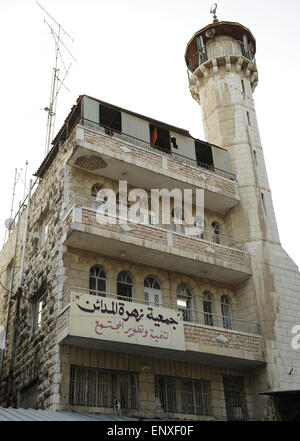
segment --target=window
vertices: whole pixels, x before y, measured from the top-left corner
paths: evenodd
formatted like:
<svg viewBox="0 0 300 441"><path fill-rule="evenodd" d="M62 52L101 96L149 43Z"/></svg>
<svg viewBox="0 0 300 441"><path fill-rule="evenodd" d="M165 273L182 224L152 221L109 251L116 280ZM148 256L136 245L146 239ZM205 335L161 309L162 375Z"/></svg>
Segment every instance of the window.
<svg viewBox="0 0 300 441"><path fill-rule="evenodd" d="M112 135L114 130L115 131L120 132L122 131L121 122L121 112L112 108L109 107L102 104L100 104L99 112L100 114L100 126L102 126L106 128L105 132L110 135Z"/></svg>
<svg viewBox="0 0 300 441"><path fill-rule="evenodd" d="M169 131L165 129L158 127L154 126L150 124L149 126L150 130L150 141L151 147L154 147L169 154L171 152L171 148Z"/></svg>
<svg viewBox="0 0 300 441"><path fill-rule="evenodd" d="M203 294L203 304L204 320L204 324L208 326L212 326L214 325L213 320L213 305L212 294L208 291L204 291Z"/></svg>
<svg viewBox="0 0 300 441"><path fill-rule="evenodd" d="M261 198L263 209L265 214L267 215L266 205L265 198L263 193L261 193Z"/></svg>
<svg viewBox="0 0 300 441"><path fill-rule="evenodd" d="M173 136L171 136L171 142L174 149L178 149L178 144L177 146L176 138Z"/></svg>
<svg viewBox="0 0 300 441"><path fill-rule="evenodd" d="M27 386L21 390L20 395L19 404L18 402L18 407L25 409L37 409L37 390L38 382L34 381Z"/></svg>
<svg viewBox="0 0 300 441"><path fill-rule="evenodd" d="M242 91L244 95L245 93L245 84L243 79L241 79Z"/></svg>
<svg viewBox="0 0 300 441"><path fill-rule="evenodd" d="M224 376L223 381L227 419L230 421L246 420L246 409L244 395L244 391L243 378L234 376Z"/></svg>
<svg viewBox="0 0 300 441"><path fill-rule="evenodd" d="M33 333L35 333L41 328L42 322L42 315L43 303L43 299L39 298L40 299L33 303Z"/></svg>
<svg viewBox="0 0 300 441"><path fill-rule="evenodd" d="M101 266L97 265L95 265L90 269L89 280L89 286L90 294L92 295L96 295L105 296L106 290L106 275Z"/></svg>
<svg viewBox="0 0 300 441"><path fill-rule="evenodd" d="M162 300L161 289L160 285L157 280L153 277L152 276L148 276L144 281L144 297L146 304L151 304L155 306L158 306L162 304Z"/></svg>
<svg viewBox="0 0 300 441"><path fill-rule="evenodd" d="M247 115L248 125L251 126L250 117L250 115L248 111L247 110Z"/></svg>
<svg viewBox="0 0 300 441"><path fill-rule="evenodd" d="M180 310L183 314L183 320L186 321L190 322L194 321L193 301L192 294L190 289L186 284L182 283L177 287L177 305L179 308L179 312Z"/></svg>
<svg viewBox="0 0 300 441"><path fill-rule="evenodd" d="M258 163L257 154L256 150L253 150L254 157L256 166L258 166Z"/></svg>
<svg viewBox="0 0 300 441"><path fill-rule="evenodd" d="M220 244L220 224L218 222L214 221L211 225L212 229L212 238L214 243Z"/></svg>
<svg viewBox="0 0 300 441"><path fill-rule="evenodd" d="M133 287L133 282L130 273L126 271L122 271L118 274L117 281L117 294L119 298L120 299L126 301L131 301L132 297Z"/></svg>
<svg viewBox="0 0 300 441"><path fill-rule="evenodd" d="M102 198L104 199L97 198L98 193L103 187L101 184L97 183L93 185L91 189L91 208L97 209L102 203L104 203L107 198Z"/></svg>
<svg viewBox="0 0 300 441"><path fill-rule="evenodd" d="M116 398L120 403L121 409L138 409L138 391L137 387L138 381L138 376L136 373L117 371L105 370L97 368L84 367L71 365L70 376L70 382L69 403L73 405L103 407L113 408L113 402Z"/></svg>
<svg viewBox="0 0 300 441"><path fill-rule="evenodd" d="M223 295L220 300L221 302L221 308L223 320L223 325L225 329L233 329L232 317L230 300L228 296L227 295Z"/></svg>
<svg viewBox="0 0 300 441"><path fill-rule="evenodd" d="M166 412L173 413L179 413L201 415L212 415L210 391L210 385L209 381L184 379L172 377L159 376L155 376L155 393L156 399L160 404L161 408Z"/></svg>
<svg viewBox="0 0 300 441"><path fill-rule="evenodd" d="M210 170L214 170L214 164L211 146L201 141L196 141L195 139L195 149L197 164L198 166L209 169Z"/></svg>
<svg viewBox="0 0 300 441"><path fill-rule="evenodd" d="M116 196L116 215L122 217L122 216L126 218L127 220L128 210L130 209L130 205L128 201L126 199L125 201L125 196L121 197L123 195L118 192Z"/></svg>
<svg viewBox="0 0 300 441"><path fill-rule="evenodd" d="M49 230L49 216L46 216L40 226L39 235L39 241L41 247L46 241L48 236Z"/></svg>

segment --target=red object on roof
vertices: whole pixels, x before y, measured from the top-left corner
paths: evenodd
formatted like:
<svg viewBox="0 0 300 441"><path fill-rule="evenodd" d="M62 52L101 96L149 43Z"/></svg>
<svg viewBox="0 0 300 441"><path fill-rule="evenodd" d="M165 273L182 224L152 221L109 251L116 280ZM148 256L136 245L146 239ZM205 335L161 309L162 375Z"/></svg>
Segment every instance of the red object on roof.
<svg viewBox="0 0 300 441"><path fill-rule="evenodd" d="M157 139L157 129L155 126L153 132L152 130L151 139L151 147L154 147L155 143Z"/></svg>

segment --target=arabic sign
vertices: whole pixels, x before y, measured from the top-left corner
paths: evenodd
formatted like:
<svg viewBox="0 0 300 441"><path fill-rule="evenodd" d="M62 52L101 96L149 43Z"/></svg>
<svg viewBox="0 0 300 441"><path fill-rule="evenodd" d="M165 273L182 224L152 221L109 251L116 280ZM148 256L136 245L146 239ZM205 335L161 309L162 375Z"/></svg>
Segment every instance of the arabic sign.
<svg viewBox="0 0 300 441"><path fill-rule="evenodd" d="M179 350L185 350L185 343L183 323L180 313L178 311L155 306L141 304L115 299L85 294L80 294L72 293L71 307L70 312L70 335L99 339L117 342L131 343L140 345Z"/></svg>

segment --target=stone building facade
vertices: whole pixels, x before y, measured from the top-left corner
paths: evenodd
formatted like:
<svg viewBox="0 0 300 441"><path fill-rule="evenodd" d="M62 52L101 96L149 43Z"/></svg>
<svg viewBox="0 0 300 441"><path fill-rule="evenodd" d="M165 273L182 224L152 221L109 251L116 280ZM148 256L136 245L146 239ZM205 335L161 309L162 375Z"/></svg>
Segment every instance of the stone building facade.
<svg viewBox="0 0 300 441"><path fill-rule="evenodd" d="M300 276L297 268L281 247L266 172L252 97L258 78L255 60L255 40L250 31L238 23L216 22L196 33L187 46L186 57L192 96L201 104L207 142L195 139L186 131L84 95L80 96L53 142L53 147L39 167L30 201L25 200L0 256L1 278L0 323L5 343L1 363L0 405L5 406L112 413L114 399L119 401L122 415L146 418L167 418L205 420L273 420L286 418L296 392L300 389L300 353L292 347L292 327L300 323ZM127 183L128 191L143 188L151 201L151 189L201 190L204 195L204 224L190 235L187 225L176 223L171 197L171 225L155 221L151 209L138 222L127 218L132 201L123 203L119 195L116 214L105 213L106 222L99 221L99 208L107 201L99 196L100 189L110 189L116 195L121 181ZM276 392L295 393L283 410ZM19 278L24 246L25 256L22 284Z"/></svg>

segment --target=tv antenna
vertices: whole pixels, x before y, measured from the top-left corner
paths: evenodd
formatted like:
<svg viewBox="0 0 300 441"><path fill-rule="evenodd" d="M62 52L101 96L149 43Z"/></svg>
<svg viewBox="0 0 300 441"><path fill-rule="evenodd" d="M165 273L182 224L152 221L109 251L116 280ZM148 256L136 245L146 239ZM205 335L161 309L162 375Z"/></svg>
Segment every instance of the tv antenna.
<svg viewBox="0 0 300 441"><path fill-rule="evenodd" d="M70 36L68 32L54 19L40 3L36 1L37 5L47 14L51 24L44 18L44 22L48 27L54 39L55 47L55 64L52 75L50 97L49 105L43 109L47 112L47 128L45 148L45 156L47 155L50 149L50 145L54 135L55 121L58 95L62 87L69 91L67 87L64 83L67 76L70 70L72 63L71 63L66 66L65 60L66 54L76 62L76 60L67 45L67 41L74 43L74 38ZM60 76L60 71L62 71L62 79Z"/></svg>

